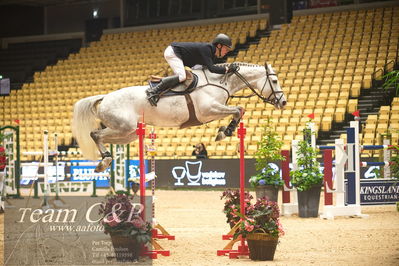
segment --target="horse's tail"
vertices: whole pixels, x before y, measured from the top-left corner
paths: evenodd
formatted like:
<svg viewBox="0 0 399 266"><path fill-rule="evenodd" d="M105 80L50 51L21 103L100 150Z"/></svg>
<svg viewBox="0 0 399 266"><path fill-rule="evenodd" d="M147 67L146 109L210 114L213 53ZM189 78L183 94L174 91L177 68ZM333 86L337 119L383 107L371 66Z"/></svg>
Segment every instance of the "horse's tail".
<svg viewBox="0 0 399 266"><path fill-rule="evenodd" d="M98 96L93 96L82 99L75 103L73 112L72 131L73 135L77 142L84 157L91 160L97 160L99 155L97 147L90 134L94 129L100 128L100 124L97 120L94 112L93 107L96 102L104 97L104 95L96 95Z"/></svg>

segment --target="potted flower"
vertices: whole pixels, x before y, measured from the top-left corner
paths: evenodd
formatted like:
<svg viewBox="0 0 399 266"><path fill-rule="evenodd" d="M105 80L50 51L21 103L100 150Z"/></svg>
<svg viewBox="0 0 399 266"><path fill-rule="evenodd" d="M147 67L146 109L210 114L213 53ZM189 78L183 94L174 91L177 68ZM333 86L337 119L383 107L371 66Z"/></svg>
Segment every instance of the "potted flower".
<svg viewBox="0 0 399 266"><path fill-rule="evenodd" d="M277 202L268 200L267 197L257 199L255 204L250 206L248 210L248 214L244 216L239 213L236 214L243 218L243 222L240 223L239 229L235 232L234 238L241 236L247 240L251 260L273 260L279 237L285 234L279 219L280 213Z"/></svg>
<svg viewBox="0 0 399 266"><path fill-rule="evenodd" d="M116 195L108 196L106 202L101 205L100 206L99 214L102 215L101 223L104 227L104 233L110 235L115 252L117 261L137 261L141 253L143 246L151 240L151 224L143 220L139 215L139 211L133 204L132 200L133 198L123 193L117 193Z"/></svg>
<svg viewBox="0 0 399 266"><path fill-rule="evenodd" d="M290 172L291 178L291 184L297 189L298 201L298 209L299 217L317 217L318 215L320 196L321 189L323 182L323 174L320 169L320 165L316 158L318 151L314 148L311 145L306 139L298 143L297 160L298 169Z"/></svg>
<svg viewBox="0 0 399 266"><path fill-rule="evenodd" d="M240 210L240 195L239 190L234 190L228 189L222 193L221 199L225 199L225 202L223 212L225 213L227 220L226 222L229 223L230 227L232 228L240 221L240 217L236 214L241 211ZM246 213L248 208L251 204L250 202L253 198L252 194L251 196L248 192L245 192L245 198L244 200Z"/></svg>
<svg viewBox="0 0 399 266"><path fill-rule="evenodd" d="M252 186L256 188L256 197L259 198L266 196L271 200L277 202L278 198L278 194L279 188L283 185L283 181L280 175L280 171L276 165L272 163L284 159L284 158L281 154L281 149L283 142L279 139L279 135L275 132L271 126L271 121L269 118L265 127L264 128L261 141L258 142L258 149L255 154L256 162L256 170L260 172L256 175L251 177L249 181Z"/></svg>

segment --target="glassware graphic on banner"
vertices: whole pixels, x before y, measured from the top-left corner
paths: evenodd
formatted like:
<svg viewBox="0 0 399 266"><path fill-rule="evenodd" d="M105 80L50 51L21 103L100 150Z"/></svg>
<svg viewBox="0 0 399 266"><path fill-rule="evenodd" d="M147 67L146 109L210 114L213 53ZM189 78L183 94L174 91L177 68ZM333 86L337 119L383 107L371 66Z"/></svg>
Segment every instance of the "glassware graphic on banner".
<svg viewBox="0 0 399 266"><path fill-rule="evenodd" d="M190 182L186 185L193 186L199 186L201 185L199 181L200 181L202 175L201 171L202 165L202 161L197 161L193 162L187 161L185 163L185 167L179 166L177 166L172 169L172 173L173 177L178 181L173 185L178 186L183 186L186 184L180 181L182 180L182 179L187 176L187 178Z"/></svg>
<svg viewBox="0 0 399 266"><path fill-rule="evenodd" d="M185 167L177 166L172 169L172 173L173 177L178 181L173 185L178 186L184 186L185 184L180 181L185 177L186 173L186 171Z"/></svg>
<svg viewBox="0 0 399 266"><path fill-rule="evenodd" d="M199 186L200 184L201 175L202 161L198 161L194 162L186 161L185 163L187 171L186 173L187 175L187 179L191 182L187 184L189 185L192 186Z"/></svg>
<svg viewBox="0 0 399 266"><path fill-rule="evenodd" d="M173 176L177 181L173 184L176 186L202 186L200 185L207 186L222 186L226 185L226 171L220 171L214 170L203 172L202 169L203 165L203 161L185 161L185 167L181 166L174 166L171 171ZM186 176L188 183L186 184L182 181Z"/></svg>

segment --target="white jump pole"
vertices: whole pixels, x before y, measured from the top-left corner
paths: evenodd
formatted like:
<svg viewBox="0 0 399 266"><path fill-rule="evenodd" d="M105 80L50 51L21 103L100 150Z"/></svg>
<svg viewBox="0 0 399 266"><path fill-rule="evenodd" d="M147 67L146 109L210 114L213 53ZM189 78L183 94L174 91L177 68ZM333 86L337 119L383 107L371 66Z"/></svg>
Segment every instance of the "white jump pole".
<svg viewBox="0 0 399 266"><path fill-rule="evenodd" d="M59 200L59 195L58 178L58 153L56 153L55 156L55 162L56 182L56 195L55 199L58 200ZM54 135L54 148L57 152L58 150L58 136L56 132Z"/></svg>
<svg viewBox="0 0 399 266"><path fill-rule="evenodd" d="M49 185L48 182L48 158L49 154L48 149L48 132L49 131L45 130L43 136L43 152L44 172L44 186L43 191L44 189L44 195L42 205L42 207L49 207L48 202Z"/></svg>

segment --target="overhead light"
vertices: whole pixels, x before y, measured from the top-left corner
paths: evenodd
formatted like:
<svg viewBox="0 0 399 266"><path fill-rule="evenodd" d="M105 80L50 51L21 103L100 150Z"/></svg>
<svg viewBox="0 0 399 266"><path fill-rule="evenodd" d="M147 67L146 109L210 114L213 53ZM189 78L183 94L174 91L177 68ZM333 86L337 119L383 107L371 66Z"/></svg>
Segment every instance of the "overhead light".
<svg viewBox="0 0 399 266"><path fill-rule="evenodd" d="M94 8L93 11L93 18L98 18L99 9L98 8Z"/></svg>

